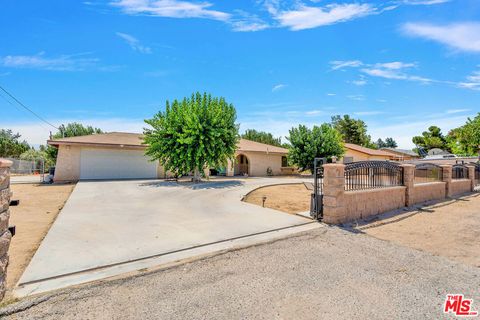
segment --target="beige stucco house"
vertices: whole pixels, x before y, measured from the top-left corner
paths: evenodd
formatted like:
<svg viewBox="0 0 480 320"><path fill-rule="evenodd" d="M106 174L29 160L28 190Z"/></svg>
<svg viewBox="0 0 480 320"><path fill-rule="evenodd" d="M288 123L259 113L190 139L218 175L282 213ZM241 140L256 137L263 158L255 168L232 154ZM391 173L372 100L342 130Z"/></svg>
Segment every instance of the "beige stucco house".
<svg viewBox="0 0 480 320"><path fill-rule="evenodd" d="M343 157L343 162L346 163L361 161L376 160L384 160L382 161L390 160L394 160L395 156L393 153L385 152L387 151L373 149L354 144L349 143L345 143L345 153Z"/></svg>
<svg viewBox="0 0 480 320"><path fill-rule="evenodd" d="M142 144L142 135L133 133L113 132L109 133L48 140L47 143L58 148L58 154L55 172L54 182L98 179L132 179L155 178L165 178L167 174L157 161L150 161L144 154L146 146ZM278 147L242 139L240 139L236 153L236 162L228 164L226 168L214 168L217 170L206 170L207 174L221 173L230 176L238 175L261 176L266 176L268 172L274 175L291 173L291 168L287 168L286 157L289 150Z"/></svg>

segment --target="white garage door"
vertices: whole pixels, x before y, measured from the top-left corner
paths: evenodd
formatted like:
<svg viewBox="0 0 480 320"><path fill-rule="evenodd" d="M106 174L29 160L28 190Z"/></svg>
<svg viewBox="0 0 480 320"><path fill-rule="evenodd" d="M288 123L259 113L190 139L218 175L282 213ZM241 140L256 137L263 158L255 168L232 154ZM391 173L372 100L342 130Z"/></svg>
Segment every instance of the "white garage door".
<svg viewBox="0 0 480 320"><path fill-rule="evenodd" d="M123 179L146 178L157 178L157 162L150 162L144 155L143 151L131 150L97 149L82 149L80 160L80 179Z"/></svg>

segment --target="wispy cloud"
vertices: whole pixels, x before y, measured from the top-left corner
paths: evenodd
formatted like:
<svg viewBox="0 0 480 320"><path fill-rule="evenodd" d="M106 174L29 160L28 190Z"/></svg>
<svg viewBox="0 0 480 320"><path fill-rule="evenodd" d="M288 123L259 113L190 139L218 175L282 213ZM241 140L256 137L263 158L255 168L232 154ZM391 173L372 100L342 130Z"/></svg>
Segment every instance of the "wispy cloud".
<svg viewBox="0 0 480 320"><path fill-rule="evenodd" d="M231 15L228 13L211 9L213 4L209 2L195 2L176 0L119 0L111 2L112 5L120 8L125 13L135 15L141 14L154 16L176 18L199 18L226 21L230 19Z"/></svg>
<svg viewBox="0 0 480 320"><path fill-rule="evenodd" d="M98 67L99 59L90 57L90 53L85 53L70 55L63 55L55 57L49 57L45 56L44 51L38 54L29 56L27 55L11 55L0 57L0 65L10 68L20 68L33 69L57 71L83 71L91 68Z"/></svg>
<svg viewBox="0 0 480 320"><path fill-rule="evenodd" d="M278 85L274 85L272 89L272 92L275 92L280 90L283 89L289 85L283 84L276 84Z"/></svg>
<svg viewBox="0 0 480 320"><path fill-rule="evenodd" d="M328 93L325 95L330 96L336 96L336 94L334 93Z"/></svg>
<svg viewBox="0 0 480 320"><path fill-rule="evenodd" d="M146 54L151 54L152 52L151 48L146 46L142 45L138 39L133 36L129 34L118 32L116 32L116 35L122 39L135 51Z"/></svg>
<svg viewBox="0 0 480 320"><path fill-rule="evenodd" d="M449 109L445 112L448 114L453 114L467 112L471 110L469 109Z"/></svg>
<svg viewBox="0 0 480 320"><path fill-rule="evenodd" d="M450 0L403 0L401 3L409 5L430 5L441 4L446 3L452 1Z"/></svg>
<svg viewBox="0 0 480 320"><path fill-rule="evenodd" d="M474 22L465 22L443 25L437 25L426 23L414 23L407 23L402 26L402 30L408 35L422 38L438 42L456 50L462 51L480 53L480 23Z"/></svg>
<svg viewBox="0 0 480 320"><path fill-rule="evenodd" d="M329 25L347 21L363 17L376 13L377 9L373 5L367 4L352 3L350 4L329 4L322 7L318 6L309 6L302 4L293 9L282 11L273 11L273 18L279 22L280 26L286 27L295 31Z"/></svg>
<svg viewBox="0 0 480 320"><path fill-rule="evenodd" d="M363 95L349 95L346 97L352 100L361 101L365 100L365 96Z"/></svg>
<svg viewBox="0 0 480 320"><path fill-rule="evenodd" d="M361 116L369 116L382 114L385 112L381 111L357 111L359 112L354 112L354 115Z"/></svg>

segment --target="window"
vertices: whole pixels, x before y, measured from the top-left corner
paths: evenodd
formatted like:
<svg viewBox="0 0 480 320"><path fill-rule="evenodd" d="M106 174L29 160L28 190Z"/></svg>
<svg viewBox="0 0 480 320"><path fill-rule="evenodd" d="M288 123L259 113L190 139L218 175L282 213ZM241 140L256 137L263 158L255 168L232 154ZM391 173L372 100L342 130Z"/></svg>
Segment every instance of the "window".
<svg viewBox="0 0 480 320"><path fill-rule="evenodd" d="M284 167L288 167L288 160L286 156L282 156L281 163L282 163L281 166Z"/></svg>

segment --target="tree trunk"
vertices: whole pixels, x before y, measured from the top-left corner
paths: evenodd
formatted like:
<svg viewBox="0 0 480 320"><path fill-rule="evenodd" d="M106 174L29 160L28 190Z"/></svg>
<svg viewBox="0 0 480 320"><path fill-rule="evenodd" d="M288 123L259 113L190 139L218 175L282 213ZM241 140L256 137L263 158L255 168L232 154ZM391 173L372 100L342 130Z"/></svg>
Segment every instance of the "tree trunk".
<svg viewBox="0 0 480 320"><path fill-rule="evenodd" d="M197 183L201 181L200 171L197 169L199 168L195 168L194 172L194 176L192 180L195 183Z"/></svg>

